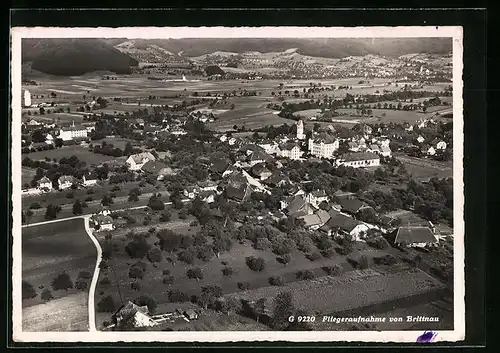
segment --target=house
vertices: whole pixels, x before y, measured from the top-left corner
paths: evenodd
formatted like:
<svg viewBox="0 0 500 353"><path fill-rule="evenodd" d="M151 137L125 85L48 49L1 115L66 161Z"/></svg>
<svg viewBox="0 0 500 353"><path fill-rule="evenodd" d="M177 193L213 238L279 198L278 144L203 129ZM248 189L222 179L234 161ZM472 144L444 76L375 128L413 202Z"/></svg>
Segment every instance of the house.
<svg viewBox="0 0 500 353"><path fill-rule="evenodd" d="M194 199L200 192L201 190L196 186L188 186L183 192L184 196L190 199Z"/></svg>
<svg viewBox="0 0 500 353"><path fill-rule="evenodd" d="M432 146L429 147L429 148L425 150L425 149L421 152L423 152L431 156L434 156L436 153L436 149Z"/></svg>
<svg viewBox="0 0 500 353"><path fill-rule="evenodd" d="M357 124L353 126L352 130L356 133L360 135L371 135L373 130L372 127L367 124Z"/></svg>
<svg viewBox="0 0 500 353"><path fill-rule="evenodd" d="M359 168L360 167L371 167L380 165L380 156L376 154L369 152L355 152L351 153L347 153L343 155L336 161L337 165L343 165L347 167Z"/></svg>
<svg viewBox="0 0 500 353"><path fill-rule="evenodd" d="M88 172L83 175L83 185L86 186L93 186L97 184L98 179L96 174L92 172Z"/></svg>
<svg viewBox="0 0 500 353"><path fill-rule="evenodd" d="M278 171L275 171L271 176L266 179L265 180L265 184L266 184L273 187L279 187L285 184L291 184L290 180L287 176L282 173Z"/></svg>
<svg viewBox="0 0 500 353"><path fill-rule="evenodd" d="M218 184L210 180L204 180L206 181L198 182L198 184L197 184L201 192L202 191L217 191L218 185Z"/></svg>
<svg viewBox="0 0 500 353"><path fill-rule="evenodd" d="M65 176L61 176L58 180L58 185L60 190L64 190L69 188L73 185L74 181L74 180L73 176L63 175Z"/></svg>
<svg viewBox="0 0 500 353"><path fill-rule="evenodd" d="M230 137L228 141L228 144L231 146L235 145L237 141L236 138L232 137Z"/></svg>
<svg viewBox="0 0 500 353"><path fill-rule="evenodd" d="M198 195L203 202L207 203L211 203L215 202L215 198L216 192L211 190L207 190L209 191L201 191Z"/></svg>
<svg viewBox="0 0 500 353"><path fill-rule="evenodd" d="M228 184L225 189L226 197L229 199L239 202L243 201L245 198L249 197L252 191L248 182L248 179L242 173L238 172L233 174L228 182Z"/></svg>
<svg viewBox="0 0 500 353"><path fill-rule="evenodd" d="M176 172L170 167L165 167L161 169L160 169L157 174L157 180L161 181L162 179L163 181L166 176L175 175L176 175Z"/></svg>
<svg viewBox="0 0 500 353"><path fill-rule="evenodd" d="M151 327L156 325L156 322L150 317L147 305L143 306L139 306L135 304L130 301L128 301L125 305L121 306L112 316L112 322L116 328L121 329L128 329L144 327Z"/></svg>
<svg viewBox="0 0 500 353"><path fill-rule="evenodd" d="M382 146L381 145L379 154L385 157L390 157L392 153L392 152L389 146Z"/></svg>
<svg viewBox="0 0 500 353"><path fill-rule="evenodd" d="M366 151L368 152L375 153L380 153L381 151L379 146L375 144L371 144L367 149Z"/></svg>
<svg viewBox="0 0 500 353"><path fill-rule="evenodd" d="M380 140L379 143L381 147L389 147L391 141L390 140L386 138L387 139Z"/></svg>
<svg viewBox="0 0 500 353"><path fill-rule="evenodd" d="M304 227L308 229L315 230L319 229L322 226L330 219L330 216L328 212L323 210L318 210L316 213L303 216L297 218L304 221Z"/></svg>
<svg viewBox="0 0 500 353"><path fill-rule="evenodd" d="M64 141L68 141L80 138L87 138L87 131L86 127L78 126L74 126L74 123L72 126L66 127L62 127L59 131L59 138L60 138Z"/></svg>
<svg viewBox="0 0 500 353"><path fill-rule="evenodd" d="M49 133L48 133L45 138L45 143L51 145L55 144L54 143L54 137Z"/></svg>
<svg viewBox="0 0 500 353"><path fill-rule="evenodd" d="M369 226L333 209L328 212L330 216L330 218L324 225L319 228L319 230L325 232L329 236L341 238L347 238L354 241L361 241L365 237L367 233L370 228Z"/></svg>
<svg viewBox="0 0 500 353"><path fill-rule="evenodd" d="M319 158L332 158L334 153L339 147L339 140L332 135L325 133L317 134L313 133L313 136L309 139L308 144L308 150L310 154Z"/></svg>
<svg viewBox="0 0 500 353"><path fill-rule="evenodd" d="M267 168L266 167L264 163L257 163L259 164L255 164L251 169L252 174L257 177L261 180L265 180L271 176L272 174L272 172Z"/></svg>
<svg viewBox="0 0 500 353"><path fill-rule="evenodd" d="M401 246L412 247L423 247L435 245L438 243L438 239L430 227L414 226L406 226L404 227L399 227L396 233L394 240L395 245Z"/></svg>
<svg viewBox="0 0 500 353"><path fill-rule="evenodd" d="M38 190L43 191L50 191L53 189L53 185L51 181L46 177L44 176L39 180L37 184Z"/></svg>
<svg viewBox="0 0 500 353"><path fill-rule="evenodd" d="M224 173L230 164L228 160L227 159L219 158L215 158L215 157L211 159L211 161L210 170L215 173L220 174Z"/></svg>
<svg viewBox="0 0 500 353"><path fill-rule="evenodd" d="M312 214L315 212L315 208L309 203L303 195L298 195L290 198L281 205L283 206L286 204L285 208L288 215L292 217L299 217Z"/></svg>
<svg viewBox="0 0 500 353"><path fill-rule="evenodd" d="M340 206L342 211L354 215L360 211L365 208L369 208L369 206L367 205L362 201L356 198L344 197L340 197L342 198L337 198L337 202Z"/></svg>
<svg viewBox="0 0 500 353"><path fill-rule="evenodd" d="M162 176L164 179L164 176L169 174L165 174L167 166L166 164L160 161L154 160L149 160L142 166L141 171L149 175L153 175L156 176L157 180L162 180ZM160 173L163 169L164 174L160 174Z"/></svg>
<svg viewBox="0 0 500 353"><path fill-rule="evenodd" d="M297 160L300 159L303 153L300 148L296 143L286 143L279 145L279 150L277 154L280 157L288 158L293 160Z"/></svg>
<svg viewBox="0 0 500 353"><path fill-rule="evenodd" d="M270 142L268 143L264 143L257 145L262 148L263 148L265 152L271 155L279 154L280 150L279 144L278 144L275 142Z"/></svg>
<svg viewBox="0 0 500 353"><path fill-rule="evenodd" d="M416 140L417 140L418 143L422 143L426 140L425 139L423 136L419 135Z"/></svg>
<svg viewBox="0 0 500 353"><path fill-rule="evenodd" d="M128 157L129 158L125 161L131 171L137 171L141 170L144 165L149 161L156 161L156 159L152 153L148 152L144 152L142 153L134 154Z"/></svg>
<svg viewBox="0 0 500 353"><path fill-rule="evenodd" d="M148 133L155 134L156 134L161 131L162 127L158 125L149 123L147 124L145 124L144 127L143 131L146 135Z"/></svg>
<svg viewBox="0 0 500 353"><path fill-rule="evenodd" d="M183 314L188 320L194 320L198 319L198 314L192 309L188 309L184 311Z"/></svg>
<svg viewBox="0 0 500 353"><path fill-rule="evenodd" d="M98 231L110 231L114 229L113 218L109 215L107 215L99 213L92 216L91 219L94 225L95 230Z"/></svg>
<svg viewBox="0 0 500 353"><path fill-rule="evenodd" d="M358 143L354 141L349 141L348 143L347 141L348 148L350 151L357 152L359 151L360 147Z"/></svg>
<svg viewBox="0 0 500 353"><path fill-rule="evenodd" d="M329 201L329 197L328 196L324 190L317 190L313 191L307 195L307 201L313 205L314 207L318 208L321 203L323 202L327 202Z"/></svg>
<svg viewBox="0 0 500 353"><path fill-rule="evenodd" d="M436 146L436 150L445 150L447 146L446 142L445 142L441 140L442 141L440 141L435 144Z"/></svg>
<svg viewBox="0 0 500 353"><path fill-rule="evenodd" d="M253 167L255 165L259 163L263 163L267 162L271 163L275 160L268 154L264 151L262 150L258 150L251 153L248 159L249 164Z"/></svg>

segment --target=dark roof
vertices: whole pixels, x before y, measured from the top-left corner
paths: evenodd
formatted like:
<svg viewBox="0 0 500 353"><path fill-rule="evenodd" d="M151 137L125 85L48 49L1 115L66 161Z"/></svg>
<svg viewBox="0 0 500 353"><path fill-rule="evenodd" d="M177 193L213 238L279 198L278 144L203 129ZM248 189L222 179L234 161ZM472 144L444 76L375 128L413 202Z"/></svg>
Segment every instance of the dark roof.
<svg viewBox="0 0 500 353"><path fill-rule="evenodd" d="M212 162L211 168L210 169L215 172L222 173L226 170L229 165L229 164L228 160L219 158L212 158L211 162Z"/></svg>
<svg viewBox="0 0 500 353"><path fill-rule="evenodd" d="M330 219L319 229L321 229L326 231L338 228L339 229L349 233L357 226L362 223L354 219L335 210L331 209L328 213L330 215Z"/></svg>
<svg viewBox="0 0 500 353"><path fill-rule="evenodd" d="M296 143L292 142L288 142L286 143L280 144L279 147L281 150L285 150L289 151L293 149L295 147L299 147Z"/></svg>
<svg viewBox="0 0 500 353"><path fill-rule="evenodd" d="M241 152L246 152L249 150L253 152L262 151L264 151L265 150L261 147L255 144L246 144L240 147L240 149Z"/></svg>
<svg viewBox="0 0 500 353"><path fill-rule="evenodd" d="M289 178L280 172L279 171L275 171L271 176L263 182L269 185L277 185L281 182L284 181L289 183L290 182Z"/></svg>
<svg viewBox="0 0 500 353"><path fill-rule="evenodd" d="M157 173L162 169L167 167L168 166L164 163L163 162L150 160L151 161L146 162L142 168L140 169L148 173Z"/></svg>
<svg viewBox="0 0 500 353"><path fill-rule="evenodd" d="M45 176L41 178L38 182L38 184L45 183L51 183L51 180Z"/></svg>
<svg viewBox="0 0 500 353"><path fill-rule="evenodd" d="M124 305L123 305L112 315L112 319L115 320L120 317L121 321L122 322L126 322L132 318L134 317L137 312L141 312L147 315L149 313L148 308L147 306L141 306L141 307L135 304L130 301L129 301Z"/></svg>
<svg viewBox="0 0 500 353"><path fill-rule="evenodd" d="M358 161L367 160L380 159L380 158L377 154L369 152L356 152L352 153L349 153L343 154L341 158L339 159L346 161Z"/></svg>
<svg viewBox="0 0 500 353"><path fill-rule="evenodd" d="M304 199L303 195L297 195L291 200L289 204L286 208L288 212L290 214L298 212L299 210L305 206L306 202L305 197Z"/></svg>
<svg viewBox="0 0 500 353"><path fill-rule="evenodd" d="M257 150L259 151L255 151L251 154L250 159L251 161L262 160L269 162L273 162L273 158L263 150Z"/></svg>
<svg viewBox="0 0 500 353"><path fill-rule="evenodd" d="M88 172L84 174L86 180L96 180L98 179L96 174L93 172Z"/></svg>
<svg viewBox="0 0 500 353"><path fill-rule="evenodd" d="M404 245L408 244L421 243L433 243L437 242L437 239L429 227L413 227L400 227L397 232L395 240L395 243Z"/></svg>
<svg viewBox="0 0 500 353"><path fill-rule="evenodd" d="M246 184L244 185L239 186L241 187L236 187L232 185L228 185L226 188L226 196L229 198L234 199L239 201L243 200L247 192L248 185Z"/></svg>
<svg viewBox="0 0 500 353"><path fill-rule="evenodd" d="M343 208L341 209L351 213L355 213L358 212L361 208L365 206L365 203L358 199L354 198L343 198L339 197L337 201L337 203Z"/></svg>
<svg viewBox="0 0 500 353"><path fill-rule="evenodd" d="M257 175L261 175L263 173L270 172L270 170L262 163L257 163L257 164L253 166L251 170L253 174Z"/></svg>
<svg viewBox="0 0 500 353"><path fill-rule="evenodd" d="M319 143L324 142L322 143L329 144L334 143L337 139L336 137L330 134L324 132L317 135L313 135L313 140L315 143Z"/></svg>

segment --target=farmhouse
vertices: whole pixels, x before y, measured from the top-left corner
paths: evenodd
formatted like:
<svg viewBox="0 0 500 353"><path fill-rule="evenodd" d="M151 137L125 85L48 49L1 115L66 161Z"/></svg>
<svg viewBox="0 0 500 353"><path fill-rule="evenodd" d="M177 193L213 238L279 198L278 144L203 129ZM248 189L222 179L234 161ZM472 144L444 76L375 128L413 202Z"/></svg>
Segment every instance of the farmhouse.
<svg viewBox="0 0 500 353"><path fill-rule="evenodd" d="M343 155L336 161L337 165L343 165L347 167L359 168L360 167L371 167L380 165L380 157L376 154L369 152L357 152L353 153L348 153Z"/></svg>
<svg viewBox="0 0 500 353"><path fill-rule="evenodd" d="M407 226L405 227L399 227L396 233L394 241L395 245L410 247L424 247L438 244L438 240L433 232L429 227L413 226Z"/></svg>
<svg viewBox="0 0 500 353"><path fill-rule="evenodd" d="M149 152L145 152L137 154L136 154L129 156L129 157L126 161L127 165L129 166L129 170L133 171L137 171L141 170L144 165L149 161L154 161L157 159Z"/></svg>
<svg viewBox="0 0 500 353"><path fill-rule="evenodd" d="M139 306L129 301L125 305L121 306L112 316L112 321L116 328L122 329L126 329L144 327L151 327L156 325L155 321L151 317L147 306Z"/></svg>
<svg viewBox="0 0 500 353"><path fill-rule="evenodd" d="M263 148L265 152L271 155L277 154L280 152L280 148L278 143L274 142L270 142L268 143L264 143L257 145L262 148Z"/></svg>
<svg viewBox="0 0 500 353"><path fill-rule="evenodd" d="M285 208L288 215L292 217L299 217L307 215L310 215L314 213L315 209L306 199L303 195L298 195L285 200L281 205Z"/></svg>
<svg viewBox="0 0 500 353"><path fill-rule="evenodd" d="M166 169L166 164L160 161L153 160L149 160L142 166L141 171L149 175L153 175L156 176L157 180L161 180L165 175L160 173L163 169Z"/></svg>
<svg viewBox="0 0 500 353"><path fill-rule="evenodd" d="M98 231L110 231L114 229L113 219L111 216L102 214L99 213L92 216L91 220L93 221L95 230Z"/></svg>
<svg viewBox="0 0 500 353"><path fill-rule="evenodd" d="M332 158L334 153L339 147L339 140L332 135L324 133L317 135L313 132L313 136L309 139L308 144L308 150L310 154L319 158Z"/></svg>
<svg viewBox="0 0 500 353"><path fill-rule="evenodd" d="M70 188L73 184L74 180L73 176L63 175L65 176L61 176L58 180L58 185L60 190L64 190Z"/></svg>
<svg viewBox="0 0 500 353"><path fill-rule="evenodd" d="M303 153L298 145L294 143L286 143L279 145L279 152L276 154L280 157L288 158L293 160L297 160L300 159Z"/></svg>
<svg viewBox="0 0 500 353"><path fill-rule="evenodd" d="M340 206L342 211L353 215L365 208L369 208L370 207L360 200L356 198L343 197L341 198L337 198L337 202Z"/></svg>
<svg viewBox="0 0 500 353"><path fill-rule="evenodd" d="M44 176L38 182L38 189L41 191L51 191L53 188L52 182L48 178Z"/></svg>
<svg viewBox="0 0 500 353"><path fill-rule="evenodd" d="M361 241L364 237L370 228L369 226L333 209L328 212L331 218L321 227L319 229L327 234L327 235L342 238L346 237L354 241Z"/></svg>
<svg viewBox="0 0 500 353"><path fill-rule="evenodd" d="M390 157L392 153L392 152L389 146L381 145L379 154L385 157Z"/></svg>
<svg viewBox="0 0 500 353"><path fill-rule="evenodd" d="M200 189L196 186L189 186L185 188L183 192L184 196L190 199L194 199L200 192Z"/></svg>
<svg viewBox="0 0 500 353"><path fill-rule="evenodd" d="M305 227L312 230L316 230L318 229L326 223L330 218L330 217L329 213L323 210L318 210L316 213L299 217L298 218L304 221L304 227Z"/></svg>
<svg viewBox="0 0 500 353"><path fill-rule="evenodd" d="M96 174L92 172L88 172L83 175L83 185L86 186L92 186L97 184L98 179Z"/></svg>
<svg viewBox="0 0 500 353"><path fill-rule="evenodd" d="M202 181L197 183L199 184L197 184L201 192L202 191L217 191L218 185L217 183L210 180L206 180Z"/></svg>
<svg viewBox="0 0 500 353"><path fill-rule="evenodd" d="M275 171L270 177L265 180L265 184L275 187L279 187L285 184L291 184L291 183L288 177L282 173L278 171Z"/></svg>
<svg viewBox="0 0 500 353"><path fill-rule="evenodd" d="M68 141L80 138L87 138L87 129L84 127L78 127L74 126L74 122L73 125L69 127L62 127L59 132L59 137L64 141Z"/></svg>
<svg viewBox="0 0 500 353"><path fill-rule="evenodd" d="M324 202L328 202L329 201L329 197L328 196L324 190L317 190L313 191L307 195L307 201L312 205L317 208L318 208L320 203Z"/></svg>
<svg viewBox="0 0 500 353"><path fill-rule="evenodd" d="M252 190L251 189L247 178L241 173L236 173L231 176L225 191L226 197L235 201L240 202L250 195Z"/></svg>
<svg viewBox="0 0 500 353"><path fill-rule="evenodd" d="M261 180L265 180L271 176L272 174L272 172L267 168L266 167L264 163L258 163L253 166L251 170L252 174L257 177Z"/></svg>

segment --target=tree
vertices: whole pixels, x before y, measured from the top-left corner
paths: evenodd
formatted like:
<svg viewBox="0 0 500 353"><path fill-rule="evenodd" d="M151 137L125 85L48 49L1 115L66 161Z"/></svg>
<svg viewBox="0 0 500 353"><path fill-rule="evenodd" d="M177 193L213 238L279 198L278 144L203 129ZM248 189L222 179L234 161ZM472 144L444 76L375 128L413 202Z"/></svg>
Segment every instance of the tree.
<svg viewBox="0 0 500 353"><path fill-rule="evenodd" d="M57 206L52 205L48 205L46 211L45 216L45 220L52 220L56 218L58 213L61 211L61 207L57 205Z"/></svg>
<svg viewBox="0 0 500 353"><path fill-rule="evenodd" d="M340 274L342 270L342 268L340 265L336 264L331 266L325 266L321 268L327 273L327 274L331 276L335 276Z"/></svg>
<svg viewBox="0 0 500 353"><path fill-rule="evenodd" d="M272 323L272 327L277 330L282 330L287 327L289 323L288 318L294 313L293 298L291 292L281 292L274 298L273 303L274 310L273 311Z"/></svg>
<svg viewBox="0 0 500 353"><path fill-rule="evenodd" d="M234 271L231 267L227 267L227 266L222 269L222 272L225 277L226 276L231 276L234 272Z"/></svg>
<svg viewBox="0 0 500 353"><path fill-rule="evenodd" d="M164 229L157 233L157 238L159 239L159 243L162 250L170 252L174 251L180 248L182 236L179 234L177 234L171 230L168 230Z"/></svg>
<svg viewBox="0 0 500 353"><path fill-rule="evenodd" d="M306 270L302 271L298 271L296 274L296 278L299 280L307 280L314 279L315 277L314 272L310 270Z"/></svg>
<svg viewBox="0 0 500 353"><path fill-rule="evenodd" d="M171 220L171 216L172 216L171 212L167 211L164 211L161 215L159 221L162 222L169 222Z"/></svg>
<svg viewBox="0 0 500 353"><path fill-rule="evenodd" d="M250 288L250 284L247 282L238 282L237 285L240 290L246 290Z"/></svg>
<svg viewBox="0 0 500 353"><path fill-rule="evenodd" d="M160 197L156 195L152 195L149 200L148 205L151 209L157 211L164 210L165 206L164 202L162 201Z"/></svg>
<svg viewBox="0 0 500 353"><path fill-rule="evenodd" d="M62 272L53 279L51 285L52 283L52 288L55 290L67 290L74 287L70 277L66 272Z"/></svg>
<svg viewBox="0 0 500 353"><path fill-rule="evenodd" d="M226 298L219 298L216 303L216 309L221 312L224 313L230 314L231 313L237 313L241 311L242 309L242 305L241 301L236 298L232 297L228 297Z"/></svg>
<svg viewBox="0 0 500 353"><path fill-rule="evenodd" d="M85 290L88 286L88 284L86 280L82 279L77 279L76 283L75 284L75 288L81 290Z"/></svg>
<svg viewBox="0 0 500 353"><path fill-rule="evenodd" d="M75 215L79 215L83 213L83 209L82 205L78 199L77 199L75 203L73 205L73 214Z"/></svg>
<svg viewBox="0 0 500 353"><path fill-rule="evenodd" d="M365 208L361 210L357 213L357 218L362 221L374 224L379 222L377 214L373 208Z"/></svg>
<svg viewBox="0 0 500 353"><path fill-rule="evenodd" d="M134 300L134 303L139 306L147 306L149 311L149 313L154 313L157 306L157 302L154 299L154 298L147 296L140 296Z"/></svg>
<svg viewBox="0 0 500 353"><path fill-rule="evenodd" d="M202 291L200 296L199 299L199 304L205 308L206 309L209 307L214 307L216 300L222 296L222 290L219 286L213 285L208 285L210 286L206 286L202 287Z"/></svg>
<svg viewBox="0 0 500 353"><path fill-rule="evenodd" d="M133 152L133 147L131 143L132 142L127 142L124 149L123 154L125 156L130 156Z"/></svg>
<svg viewBox="0 0 500 353"><path fill-rule="evenodd" d="M28 282L23 280L22 283L22 299L29 299L33 298L37 296L37 293L34 287Z"/></svg>
<svg viewBox="0 0 500 353"><path fill-rule="evenodd" d="M268 280L269 284L270 284L274 286L283 286L285 282L284 278L281 276L270 276Z"/></svg>
<svg viewBox="0 0 500 353"><path fill-rule="evenodd" d="M246 263L249 268L254 271L260 272L264 270L265 266L265 260L259 257L251 256L247 257L246 258Z"/></svg>
<svg viewBox="0 0 500 353"><path fill-rule="evenodd" d="M182 251L181 251L178 255L179 260L184 262L188 264L193 264L195 257L195 255L191 249L186 249Z"/></svg>
<svg viewBox="0 0 500 353"><path fill-rule="evenodd" d="M230 250L232 246L232 242L230 238L226 235L222 235L220 236L216 236L214 239L212 246L213 250L217 257L218 259L220 255L220 252L224 251L228 251Z"/></svg>
<svg viewBox="0 0 500 353"><path fill-rule="evenodd" d="M187 270L186 274L188 278L195 279L198 281L201 279L203 279L203 273L201 268L200 267L196 267Z"/></svg>
<svg viewBox="0 0 500 353"><path fill-rule="evenodd" d="M41 294L41 299L45 301L48 301L54 298L51 292L47 287Z"/></svg>
<svg viewBox="0 0 500 353"><path fill-rule="evenodd" d="M131 267L129 270L129 277L135 279L142 279L144 276L144 271L141 267L137 266L131 266Z"/></svg>
<svg viewBox="0 0 500 353"><path fill-rule="evenodd" d="M153 247L149 252L147 256L148 256L148 259L152 262L160 262L162 259L162 254L160 249L156 247Z"/></svg>
<svg viewBox="0 0 500 353"><path fill-rule="evenodd" d="M112 296L108 295L100 300L97 304L97 311L102 312L115 312L117 308L114 300Z"/></svg>
<svg viewBox="0 0 500 353"><path fill-rule="evenodd" d="M256 301L253 307L253 312L257 322L259 322L260 318L264 313L265 311L265 307L266 299L264 298L260 298L260 299Z"/></svg>
<svg viewBox="0 0 500 353"><path fill-rule="evenodd" d="M291 256L288 252L287 254L285 254L278 258L280 263L284 264L285 266L288 265L288 264L291 260Z"/></svg>
<svg viewBox="0 0 500 353"><path fill-rule="evenodd" d="M144 237L140 236L134 236L134 239L126 245L125 249L128 255L132 257L133 258L143 258L149 251L151 246L148 243Z"/></svg>
<svg viewBox="0 0 500 353"><path fill-rule="evenodd" d="M78 276L78 278L88 279L92 278L92 273L88 271L81 271Z"/></svg>
<svg viewBox="0 0 500 353"><path fill-rule="evenodd" d="M189 296L185 293L177 289L173 289L168 292L169 301L172 302L186 302L189 300Z"/></svg>

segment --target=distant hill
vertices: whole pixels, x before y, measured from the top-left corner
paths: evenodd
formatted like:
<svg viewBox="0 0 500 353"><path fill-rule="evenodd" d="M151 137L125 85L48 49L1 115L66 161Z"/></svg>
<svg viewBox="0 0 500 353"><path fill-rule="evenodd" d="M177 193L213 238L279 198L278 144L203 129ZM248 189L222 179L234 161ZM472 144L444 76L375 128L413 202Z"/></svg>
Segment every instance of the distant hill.
<svg viewBox="0 0 500 353"><path fill-rule="evenodd" d="M234 38L198 39L134 39L135 46L144 48L150 45L155 45L176 54L180 53L186 57L197 57L218 52L240 53L249 52L257 52L264 53L296 50L300 54L314 57L335 58L342 58L350 56L364 56L370 54L393 57L398 57L405 54L416 53L445 54L452 51L452 40L448 38L379 38L375 39L369 38L316 38L312 39L304 38ZM117 45L117 40L104 39L107 43Z"/></svg>
<svg viewBox="0 0 500 353"><path fill-rule="evenodd" d="M116 49L110 44L98 39L93 39L81 38L79 39L23 39L22 44L22 62L27 63L31 62L31 69L48 74L68 76L73 75L81 75L90 72L103 70L118 73L131 73L131 66L138 66L138 61Z"/></svg>

